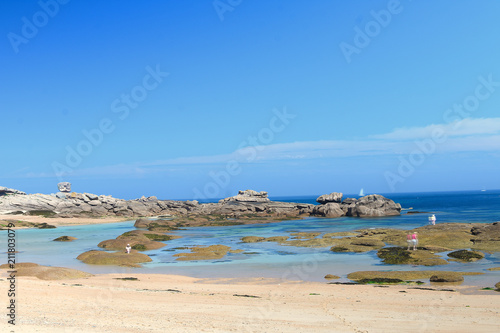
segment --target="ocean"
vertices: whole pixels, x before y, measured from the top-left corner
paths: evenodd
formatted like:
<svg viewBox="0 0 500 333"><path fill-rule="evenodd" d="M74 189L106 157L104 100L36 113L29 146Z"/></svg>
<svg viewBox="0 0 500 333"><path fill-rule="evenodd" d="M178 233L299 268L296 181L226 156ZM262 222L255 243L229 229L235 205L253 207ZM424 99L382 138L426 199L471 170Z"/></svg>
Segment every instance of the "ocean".
<svg viewBox="0 0 500 333"><path fill-rule="evenodd" d="M92 273L157 273L174 274L208 278L234 278L263 277L313 281L323 281L326 273L341 276L340 281L348 281L346 275L351 272L366 270L441 270L481 272L486 274L475 276L466 276L465 284L491 286L500 280L500 271L488 271L487 268L500 267L500 253L487 254L484 259L471 263L452 263L445 265L428 267L405 265L383 265L374 251L363 253L333 253L327 248L308 248L279 245L271 242L257 243L241 243L241 238L245 236L259 236L264 237L288 235L293 232L318 232L322 233L384 227L410 229L428 224L429 213L436 214L437 223L490 223L500 221L500 190L480 191L409 193L382 194L401 204L404 210L400 216L373 218L360 218L344 217L331 219L310 217L305 219L254 225L185 228L174 233L183 237L169 241L164 248L144 252L152 258L152 262L144 264L142 268L130 268L110 266L86 265L75 258L80 254L93 249L100 250L96 245L101 241L115 238L125 232L135 230L133 221L96 225L59 227L55 229L25 229L17 231L17 262L33 262L43 265L69 267ZM199 261L176 261L173 255L187 250L172 250L179 247L203 246L220 244L245 251L238 254L229 254L221 260ZM271 200L292 202L315 203L316 196L271 197ZM79 238L72 242L55 242L51 240L64 235ZM410 211L425 212L418 214L406 214Z"/></svg>

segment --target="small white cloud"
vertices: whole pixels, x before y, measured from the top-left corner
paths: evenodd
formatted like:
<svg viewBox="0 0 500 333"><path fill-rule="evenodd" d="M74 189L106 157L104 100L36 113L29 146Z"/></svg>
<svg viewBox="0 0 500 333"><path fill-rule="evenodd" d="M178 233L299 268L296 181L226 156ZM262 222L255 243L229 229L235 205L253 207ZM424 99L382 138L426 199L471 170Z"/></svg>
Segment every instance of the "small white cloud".
<svg viewBox="0 0 500 333"><path fill-rule="evenodd" d="M476 119L468 118L445 124L433 124L423 127L418 127L400 128L396 129L392 132L384 134L371 136L372 138L386 140L412 140L428 138L436 131L443 131L448 137L459 136L472 135L495 134L500 133L500 118L480 118Z"/></svg>

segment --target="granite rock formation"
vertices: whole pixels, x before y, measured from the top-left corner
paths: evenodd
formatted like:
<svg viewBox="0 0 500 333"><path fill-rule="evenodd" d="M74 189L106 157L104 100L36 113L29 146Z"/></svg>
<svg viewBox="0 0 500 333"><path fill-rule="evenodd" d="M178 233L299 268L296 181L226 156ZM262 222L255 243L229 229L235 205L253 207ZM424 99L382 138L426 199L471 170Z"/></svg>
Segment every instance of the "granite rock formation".
<svg viewBox="0 0 500 333"><path fill-rule="evenodd" d="M24 214L65 217L87 217L116 216L131 217L169 215L181 216L194 215L221 215L227 217L236 217L248 215L257 216L272 216L282 218L288 218L312 216L337 217L342 216L382 216L399 214L401 207L393 201L378 195L369 195L358 200L348 198L341 202L332 202L342 198L342 193L334 193L324 196L322 205L271 201L266 191L258 192L250 190L241 191L235 196L221 200L217 203L200 203L196 200L191 201L160 200L155 197L142 197L138 199L130 200L118 199L108 195L98 195L90 193L68 193L60 192L56 194L26 194L20 191L0 187L0 214Z"/></svg>
<svg viewBox="0 0 500 333"><path fill-rule="evenodd" d="M58 190L61 192L67 193L71 192L71 183L67 182L61 182L56 186L58 186Z"/></svg>
<svg viewBox="0 0 500 333"><path fill-rule="evenodd" d="M316 199L317 202L321 204L324 204L332 202L337 203L341 203L342 201L343 194L338 192L333 192L333 193L322 195Z"/></svg>
<svg viewBox="0 0 500 333"><path fill-rule="evenodd" d="M339 217L343 216L362 217L371 217L386 216L399 215L401 211L401 206L393 201L377 194L369 195L363 197L359 199L347 198L341 202L343 194L342 193L334 192L334 193L322 195L316 201L322 204L313 208L312 215L326 217Z"/></svg>

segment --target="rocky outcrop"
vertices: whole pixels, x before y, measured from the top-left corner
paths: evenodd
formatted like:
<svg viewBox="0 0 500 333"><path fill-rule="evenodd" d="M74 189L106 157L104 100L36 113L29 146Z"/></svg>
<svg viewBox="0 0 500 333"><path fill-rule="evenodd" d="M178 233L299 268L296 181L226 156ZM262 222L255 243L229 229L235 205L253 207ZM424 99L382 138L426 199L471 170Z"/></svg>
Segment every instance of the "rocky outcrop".
<svg viewBox="0 0 500 333"><path fill-rule="evenodd" d="M13 189L8 188L6 187L0 186L0 196L12 195L13 194L22 195L26 195L26 193L24 192Z"/></svg>
<svg viewBox="0 0 500 333"><path fill-rule="evenodd" d="M341 203L342 201L343 194L338 192L333 192L333 193L322 195L316 199L317 202L321 204L324 204L332 202L335 203Z"/></svg>
<svg viewBox="0 0 500 333"><path fill-rule="evenodd" d="M138 253L134 250L129 254L122 252L110 252L102 251L92 250L81 254L76 258L87 264L102 265L116 265L132 267L140 267L139 263L151 262L152 260L150 257L142 253Z"/></svg>
<svg viewBox="0 0 500 333"><path fill-rule="evenodd" d="M264 191L259 192L252 190L247 190L243 191L239 191L238 195L220 200L219 203L224 204L224 203L236 201L237 202L269 202L270 200L268 197L268 193Z"/></svg>
<svg viewBox="0 0 500 333"><path fill-rule="evenodd" d="M385 216L400 215L401 209L401 205L397 204L393 201L384 197L381 195L374 194L372 195L365 196L352 203L348 204L346 215L348 216L361 217L372 217Z"/></svg>
<svg viewBox="0 0 500 333"><path fill-rule="evenodd" d="M312 214L316 216L320 216L330 218L340 217L345 215L344 211L339 203L332 202L328 202L328 203L317 206L314 207L313 210Z"/></svg>
<svg viewBox="0 0 500 333"><path fill-rule="evenodd" d="M56 267L42 266L35 263L16 263L16 276L33 276L39 279L44 280L52 280L71 279L86 278L94 275L85 272L73 269L60 267ZM6 264L0 266L0 269L10 269L10 265Z"/></svg>
<svg viewBox="0 0 500 333"><path fill-rule="evenodd" d="M90 193L68 193L60 192L56 194L27 194L23 192L1 187L0 192L0 214L33 214L46 216L71 217L86 217L117 216L130 217L167 216L172 215L179 216L198 215L196 216L219 215L227 217L255 216L262 217L293 218L311 216L319 216L331 218L347 215L360 217L398 215L401 209L400 205L379 195L372 195L364 197L359 200L348 198L341 203L342 193L333 193L319 197L318 200L325 203L318 206L311 204L271 201L266 191L259 192L251 190L239 191L238 195L224 199L216 203L207 203L201 204L197 201L187 201L159 200L155 197L143 197L133 200L116 199L109 195L98 195Z"/></svg>
<svg viewBox="0 0 500 333"><path fill-rule="evenodd" d="M63 192L67 193L71 192L71 183L67 182L61 182L56 186L58 186L58 190L61 192Z"/></svg>
<svg viewBox="0 0 500 333"><path fill-rule="evenodd" d="M331 218L344 216L361 217L373 217L399 215L401 211L401 206L393 201L377 194L365 196L359 199L347 198L341 202L343 194L342 193L334 192L334 193L322 195L316 201L322 204L314 207L311 215Z"/></svg>

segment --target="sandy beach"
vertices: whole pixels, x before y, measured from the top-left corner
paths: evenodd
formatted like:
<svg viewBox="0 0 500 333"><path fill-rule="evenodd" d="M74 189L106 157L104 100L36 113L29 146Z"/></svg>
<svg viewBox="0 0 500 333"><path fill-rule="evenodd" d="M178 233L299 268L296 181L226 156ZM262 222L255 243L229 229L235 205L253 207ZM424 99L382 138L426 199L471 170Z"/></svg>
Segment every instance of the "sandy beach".
<svg viewBox="0 0 500 333"><path fill-rule="evenodd" d="M232 332L399 332L403 330L409 332L497 332L500 325L500 294L492 291L479 291L475 288L455 286L433 286L433 288L451 288L457 291L420 290L410 286L335 285L324 283L298 282L263 279L239 280L211 280L169 275L139 274L126 275L108 274L73 280L44 281L33 277L18 277L17 314L15 332ZM5 332L13 328L4 317L0 325L0 331ZM8 287L5 275L0 283L0 289L6 291ZM7 292L1 292L1 304L7 304ZM139 280L118 280L118 278L134 277Z"/></svg>
<svg viewBox="0 0 500 333"><path fill-rule="evenodd" d="M67 218L55 217L47 218L42 216L20 215L11 214L5 215L0 214L0 220L9 220L22 221L34 223L46 223L57 227L60 226L87 225L91 224L95 224L112 223L126 221L131 220L135 219L131 217L102 217L98 218L88 217L79 218L75 217Z"/></svg>

